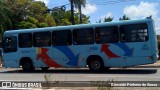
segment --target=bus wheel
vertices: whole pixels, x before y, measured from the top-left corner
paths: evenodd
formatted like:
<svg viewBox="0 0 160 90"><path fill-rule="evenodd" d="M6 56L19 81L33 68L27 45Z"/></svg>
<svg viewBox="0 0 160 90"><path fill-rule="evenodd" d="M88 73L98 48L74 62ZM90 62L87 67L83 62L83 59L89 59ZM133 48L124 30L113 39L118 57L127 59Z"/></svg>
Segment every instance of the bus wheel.
<svg viewBox="0 0 160 90"><path fill-rule="evenodd" d="M90 59L89 65L89 69L92 71L99 71L104 69L104 67L103 62L99 59L97 58L93 59L93 57L91 61Z"/></svg>
<svg viewBox="0 0 160 90"><path fill-rule="evenodd" d="M33 65L31 61L25 61L24 63L23 61L22 67L23 71L30 71L34 70L34 69Z"/></svg>
<svg viewBox="0 0 160 90"><path fill-rule="evenodd" d="M46 71L50 68L48 67L42 67L40 68L44 71Z"/></svg>

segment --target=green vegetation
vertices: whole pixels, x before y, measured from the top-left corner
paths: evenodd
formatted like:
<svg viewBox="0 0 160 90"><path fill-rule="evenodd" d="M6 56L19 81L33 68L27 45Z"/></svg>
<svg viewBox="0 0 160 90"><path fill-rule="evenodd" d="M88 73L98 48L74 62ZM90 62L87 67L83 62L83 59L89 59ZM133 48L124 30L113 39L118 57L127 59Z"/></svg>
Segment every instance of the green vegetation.
<svg viewBox="0 0 160 90"><path fill-rule="evenodd" d="M0 33L2 33L6 30L24 29L33 28L49 27L56 26L70 25L72 24L72 20L71 15L72 10L67 10L67 11L63 8L58 7L53 9L51 12L48 12L48 8L45 4L45 3L40 1L26 0L0 0ZM78 12L74 13L74 23L77 24L85 24L90 23L89 19L90 17L83 14L82 14L81 10L81 6L85 7L86 5L86 0L82 0L76 1L78 0L73 0L73 5L77 8ZM114 19L110 17L105 17L103 22L110 22ZM124 16L119 20L128 20L131 18ZM100 19L99 24L101 21ZM72 1L70 0L69 0L70 2Z"/></svg>
<svg viewBox="0 0 160 90"><path fill-rule="evenodd" d="M130 18L125 15L123 17L119 18L120 21L125 20L130 20Z"/></svg>
<svg viewBox="0 0 160 90"><path fill-rule="evenodd" d="M105 16L104 21L105 22L110 22L114 19L111 17L106 18Z"/></svg>
<svg viewBox="0 0 160 90"><path fill-rule="evenodd" d="M11 20L10 16L11 18L10 12L11 14L11 10L4 0L0 0L0 32L1 34L4 30L9 29L11 29L12 25Z"/></svg>
<svg viewBox="0 0 160 90"><path fill-rule="evenodd" d="M158 46L159 54L160 56L160 35L157 35L157 40Z"/></svg>
<svg viewBox="0 0 160 90"><path fill-rule="evenodd" d="M104 17L103 23L104 22L109 22L113 21L114 18L110 16L108 17ZM130 18L125 15L123 15L120 19L119 17L119 21L126 20L130 20L132 18ZM101 18L97 23L101 23L102 22Z"/></svg>
<svg viewBox="0 0 160 90"><path fill-rule="evenodd" d="M46 84L46 85L45 89L50 89L51 87L51 83L49 82L51 82L53 78L52 78L51 74L45 74L44 77Z"/></svg>
<svg viewBox="0 0 160 90"><path fill-rule="evenodd" d="M2 33L6 30L24 29L34 28L49 27L63 25L70 25L72 24L71 17L71 10L66 11L58 7L50 12L47 12L48 8L45 4L45 3L40 1L26 0L0 0L0 33ZM81 11L79 11L80 13L74 13L74 19L76 24L80 24L80 16ZM89 23L89 16L87 16L83 14L81 14L82 19L82 23ZM80 1L80 5L85 6L85 0ZM79 2L74 2L75 5L78 5L79 3ZM80 7L75 7L78 8Z"/></svg>
<svg viewBox="0 0 160 90"><path fill-rule="evenodd" d="M113 82L113 79L105 81L91 81L91 83L93 86L97 86L97 90L113 90L115 89L111 86L111 82Z"/></svg>
<svg viewBox="0 0 160 90"><path fill-rule="evenodd" d="M81 7L81 6L85 7L86 5L86 0L72 0L75 7L76 8L78 9L79 13L79 23L83 24L81 23L83 23L82 17L83 18ZM70 2L72 1L70 0L69 0Z"/></svg>

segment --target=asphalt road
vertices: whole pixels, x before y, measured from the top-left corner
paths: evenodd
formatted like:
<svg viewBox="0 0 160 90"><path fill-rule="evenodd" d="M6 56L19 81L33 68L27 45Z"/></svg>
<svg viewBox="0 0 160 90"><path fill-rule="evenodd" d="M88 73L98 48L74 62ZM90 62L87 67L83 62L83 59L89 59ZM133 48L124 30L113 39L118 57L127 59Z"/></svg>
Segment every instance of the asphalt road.
<svg viewBox="0 0 160 90"><path fill-rule="evenodd" d="M50 81L106 81L110 80L117 81L160 81L160 68L135 68L121 69L115 68L111 69L108 71L96 72L92 72L87 69L83 68L84 69L56 69L52 68L47 71L35 70L37 71L31 72L24 72L20 69L6 68L0 68L0 80L3 81L46 81L45 76L47 76L47 79Z"/></svg>

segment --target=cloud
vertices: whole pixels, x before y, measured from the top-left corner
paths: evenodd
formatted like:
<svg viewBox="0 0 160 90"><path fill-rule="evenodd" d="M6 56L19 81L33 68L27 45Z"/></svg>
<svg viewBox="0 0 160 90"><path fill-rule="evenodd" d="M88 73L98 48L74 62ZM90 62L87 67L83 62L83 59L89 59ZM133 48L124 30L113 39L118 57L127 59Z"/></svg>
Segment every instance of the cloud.
<svg viewBox="0 0 160 90"><path fill-rule="evenodd" d="M86 15L91 14L97 11L97 6L96 5L88 4L87 4L85 8L83 6L82 9L82 13L84 14L88 14Z"/></svg>
<svg viewBox="0 0 160 90"><path fill-rule="evenodd" d="M50 0L34 0L37 1L41 1L45 3L47 6L49 4Z"/></svg>
<svg viewBox="0 0 160 90"><path fill-rule="evenodd" d="M156 16L158 13L158 9L156 8L158 4L157 3L153 3L145 2L141 1L139 5L134 5L125 7L124 10L124 14L125 14L131 17L131 18L138 17L146 17L152 15L152 16Z"/></svg>
<svg viewBox="0 0 160 90"><path fill-rule="evenodd" d="M145 2L141 1L139 5L133 5L125 7L123 11L125 15L126 15L132 19L133 17L133 19L142 18L148 17L152 15L152 17L155 22L155 23L156 27L155 25L156 30L160 30L160 24L159 26L160 21L160 17L158 17L158 13L159 13L157 6L158 6L158 3L153 3Z"/></svg>

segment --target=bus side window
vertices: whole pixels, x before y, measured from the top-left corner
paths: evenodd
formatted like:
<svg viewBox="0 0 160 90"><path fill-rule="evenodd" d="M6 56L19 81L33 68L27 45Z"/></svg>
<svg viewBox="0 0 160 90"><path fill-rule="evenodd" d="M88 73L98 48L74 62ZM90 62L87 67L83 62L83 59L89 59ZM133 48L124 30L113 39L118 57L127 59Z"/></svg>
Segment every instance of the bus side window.
<svg viewBox="0 0 160 90"><path fill-rule="evenodd" d="M33 33L33 45L36 47L44 47L51 46L51 33L49 32L35 32L37 33Z"/></svg>
<svg viewBox="0 0 160 90"><path fill-rule="evenodd" d="M96 43L100 43L100 34L99 30L96 30L96 33L95 36L96 34L95 39Z"/></svg>
<svg viewBox="0 0 160 90"><path fill-rule="evenodd" d="M74 44L76 45L80 45L93 44L94 42L94 32L93 28L83 28L81 29L77 29L73 30L73 36Z"/></svg>
<svg viewBox="0 0 160 90"><path fill-rule="evenodd" d="M52 44L55 46L60 46L71 45L72 43L72 35L70 30L63 30L59 31L53 31L52 34Z"/></svg>
<svg viewBox="0 0 160 90"><path fill-rule="evenodd" d="M22 33L20 34L19 35L19 47L22 48L32 47L32 34L30 33Z"/></svg>
<svg viewBox="0 0 160 90"><path fill-rule="evenodd" d="M121 42L144 42L148 40L148 29L147 31L148 27L146 23L140 23L138 24L132 24L124 25L120 26L120 32L121 38Z"/></svg>
<svg viewBox="0 0 160 90"><path fill-rule="evenodd" d="M99 43L97 44L102 43L115 43L119 41L118 27L116 26L107 26L103 27L97 27L95 32L96 32L95 36L96 34L95 39L96 43Z"/></svg>
<svg viewBox="0 0 160 90"><path fill-rule="evenodd" d="M12 52L16 52L17 50L17 37L13 36L9 37L5 37L4 40L3 44L4 42L3 46L4 50L5 53Z"/></svg>
<svg viewBox="0 0 160 90"><path fill-rule="evenodd" d="M125 32L124 28L121 27L120 30L120 41L125 42L126 41L125 36Z"/></svg>

